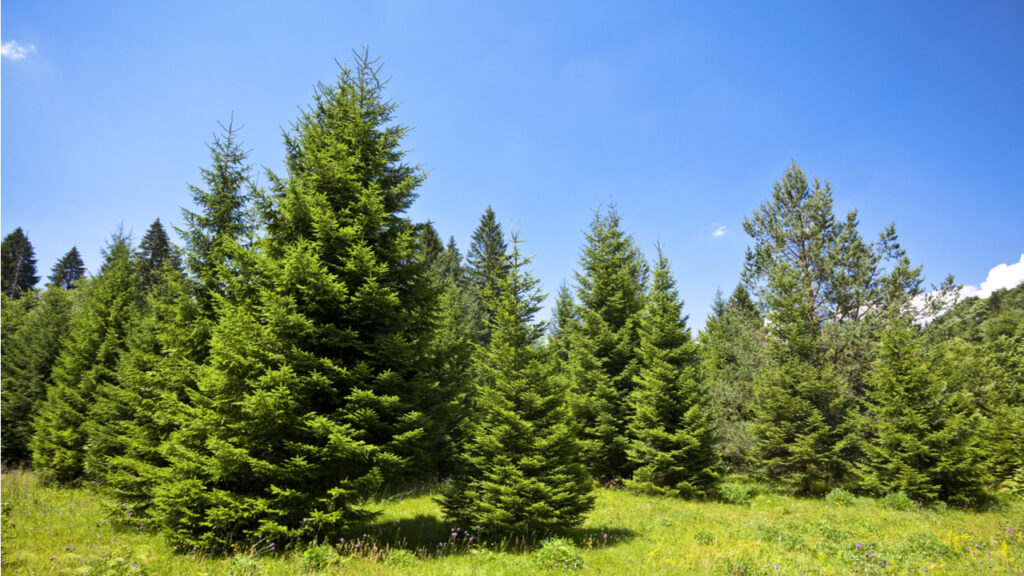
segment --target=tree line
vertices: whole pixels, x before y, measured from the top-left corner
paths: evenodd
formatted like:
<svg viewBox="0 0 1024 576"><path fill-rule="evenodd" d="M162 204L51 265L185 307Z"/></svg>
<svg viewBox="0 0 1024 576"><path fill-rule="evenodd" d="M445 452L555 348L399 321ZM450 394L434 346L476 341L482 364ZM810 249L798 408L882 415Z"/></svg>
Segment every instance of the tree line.
<svg viewBox="0 0 1024 576"><path fill-rule="evenodd" d="M285 174L268 173L267 189L257 188L237 129L229 123L210 145L211 162L185 211L177 247L157 219L139 242L115 232L91 278L74 248L55 265L46 287L39 290L32 247L20 227L3 240L2 452L7 465L29 465L50 482L91 482L114 497L122 512L155 528L181 549L228 550L232 544L333 538L373 517L372 497L426 481L445 479L439 501L448 519L497 534L544 534L579 524L593 506L595 482L684 498L716 498L726 474L749 474L790 493L818 496L838 487L874 496L902 492L915 499L979 507L999 492L1024 492L1024 290L1020 288L950 306L957 292L950 279L930 297L891 225L874 242L862 238L856 213L836 216L830 189L791 164L768 198L743 224L751 239L741 282L727 299L720 293L702 332L692 335L670 264L659 246L648 261L612 207L594 213L571 285L560 286L550 323L536 319L544 297L515 233L506 235L490 207L482 216L465 256L430 223L414 223L405 215L425 174L406 160L400 143L407 130L396 121L376 64L363 54L331 84L322 84L285 137ZM944 307L953 309L924 328L919 321Z"/></svg>

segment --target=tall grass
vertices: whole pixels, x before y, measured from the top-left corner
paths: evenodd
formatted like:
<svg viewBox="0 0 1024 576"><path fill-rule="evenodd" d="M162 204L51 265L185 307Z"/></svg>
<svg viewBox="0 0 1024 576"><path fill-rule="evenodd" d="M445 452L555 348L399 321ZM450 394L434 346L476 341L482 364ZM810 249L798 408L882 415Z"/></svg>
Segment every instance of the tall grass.
<svg viewBox="0 0 1024 576"><path fill-rule="evenodd" d="M654 574L838 575L849 574L991 574L1024 575L1024 504L1009 500L991 511L979 513L940 508L893 509L880 500L852 497L808 501L754 489L745 503L694 502L632 494L623 490L599 489L596 508L583 526L548 542L490 539L472 528L444 522L430 493L380 501L381 516L337 542L303 543L262 543L228 557L174 553L155 533L118 510L91 488L59 488L42 485L31 472L7 471L2 476L2 561L4 574L104 574L271 576L301 574L421 575L482 574Z"/></svg>

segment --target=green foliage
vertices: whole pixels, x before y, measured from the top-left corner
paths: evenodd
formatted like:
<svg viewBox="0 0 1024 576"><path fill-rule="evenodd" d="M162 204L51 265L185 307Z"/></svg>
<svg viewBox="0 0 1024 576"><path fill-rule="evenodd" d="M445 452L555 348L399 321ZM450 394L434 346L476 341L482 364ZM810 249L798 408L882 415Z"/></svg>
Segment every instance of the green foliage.
<svg viewBox="0 0 1024 576"><path fill-rule="evenodd" d="M851 493L841 488L834 488L825 496L825 500L830 503L841 506L847 506L852 504L856 497Z"/></svg>
<svg viewBox="0 0 1024 576"><path fill-rule="evenodd" d="M34 421L34 432L30 444L34 467L51 480L62 482L77 479L84 471L85 448L90 443L89 422L105 421L108 415L100 414L97 421L90 416L97 390L110 386L117 386L116 369L120 357L125 348L125 338L133 320L138 303L137 278L129 240L123 236L114 236L105 253L105 259L99 274L82 294L82 305L73 311L67 340L58 357L52 373L52 385L47 392L47 398Z"/></svg>
<svg viewBox="0 0 1024 576"><path fill-rule="evenodd" d="M595 213L580 259L581 272L576 274L578 321L569 333L566 371L571 385L571 404L583 450L583 460L592 475L606 481L629 476L634 468L627 457L629 442L627 430L632 414L631 398L638 369L639 323L647 277L647 268L642 255L631 237L622 230L619 215L612 208L607 214Z"/></svg>
<svg viewBox="0 0 1024 576"><path fill-rule="evenodd" d="M339 557L333 548L327 545L314 545L307 548L302 552L300 566L304 572L312 573L321 572L337 562Z"/></svg>
<svg viewBox="0 0 1024 576"><path fill-rule="evenodd" d="M34 292L18 301L26 303L33 300L38 302L19 322L19 329L3 343L2 370L2 415L0 419L3 459L8 464L26 464L29 460L28 444L34 430L33 422L47 395L47 391L52 386L51 372L61 350L71 317L74 296L67 291L51 286L37 296Z"/></svg>
<svg viewBox="0 0 1024 576"><path fill-rule="evenodd" d="M869 376L863 421L864 457L857 465L862 488L876 494L902 492L913 498L928 501L939 499L950 502L975 503L984 498L984 489L987 479L985 461L976 431L982 421L970 398L960 391L948 389L934 374L921 353L919 337L906 318L896 318L882 337L880 353Z"/></svg>
<svg viewBox="0 0 1024 576"><path fill-rule="evenodd" d="M700 370L697 344L691 339L668 262L659 246L657 263L640 320L639 371L633 396L635 412L629 424L631 443L627 455L636 469L627 486L645 492L658 492L687 497L705 497L714 494L720 475L720 459L714 447L714 431L707 388Z"/></svg>
<svg viewBox="0 0 1024 576"><path fill-rule="evenodd" d="M475 397L470 415L470 433L462 452L464 458L440 500L447 518L465 525L482 527L487 532L503 534L543 534L579 524L593 505L592 485L579 461L579 445L571 430L564 389L558 380L551 377L551 364L541 343L544 327L533 320L542 298L537 289L538 282L524 268L530 261L519 254L518 244L514 242L507 275L498 282L498 290L488 295L490 309L494 312L490 342L478 353Z"/></svg>
<svg viewBox="0 0 1024 576"><path fill-rule="evenodd" d="M484 312L483 324L478 333L478 338L474 340L477 344L486 344L490 337L490 321L493 317L493 311L486 306L492 296L498 293L500 280L508 273L508 262L507 245L500 225L492 208L488 206L472 236L472 241L467 256L467 272L470 284Z"/></svg>
<svg viewBox="0 0 1024 576"><path fill-rule="evenodd" d="M12 299L18 298L35 286L38 281L36 273L36 262L33 246L20 226L4 238L0 247L0 288L3 294Z"/></svg>
<svg viewBox="0 0 1024 576"><path fill-rule="evenodd" d="M540 547L533 554L534 560L542 567L564 571L582 570L585 566L583 558L572 541L562 538L551 538L542 542Z"/></svg>
<svg viewBox="0 0 1024 576"><path fill-rule="evenodd" d="M159 218L152 223L140 242L136 251L136 257L138 261L138 272L140 276L140 285L142 290L146 290L158 280L165 267L180 268L180 260L175 247L170 241L163 227Z"/></svg>
<svg viewBox="0 0 1024 576"><path fill-rule="evenodd" d="M917 504L903 491L887 493L882 500L882 504L887 508L899 511L909 511L917 508Z"/></svg>
<svg viewBox="0 0 1024 576"><path fill-rule="evenodd" d="M108 554L90 561L73 572L77 576L145 576L148 572L143 565L129 554L124 555L119 554Z"/></svg>
<svg viewBox="0 0 1024 576"><path fill-rule="evenodd" d="M727 503L738 505L749 505L752 495L750 489L744 484L733 482L723 482L719 488L719 493L722 500Z"/></svg>
<svg viewBox="0 0 1024 576"><path fill-rule="evenodd" d="M82 259L76 247L73 246L53 267L49 279L49 283L59 288L67 290L74 288L81 279L85 277L86 270Z"/></svg>
<svg viewBox="0 0 1024 576"><path fill-rule="evenodd" d="M231 557L226 566L226 576L265 576L266 572L262 564L258 558L252 555L246 554L242 554Z"/></svg>

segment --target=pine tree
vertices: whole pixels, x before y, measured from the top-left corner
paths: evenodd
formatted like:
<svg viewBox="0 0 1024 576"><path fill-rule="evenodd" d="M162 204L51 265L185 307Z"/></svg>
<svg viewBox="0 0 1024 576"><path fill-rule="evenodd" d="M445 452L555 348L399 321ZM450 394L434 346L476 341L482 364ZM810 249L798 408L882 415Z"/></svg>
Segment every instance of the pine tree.
<svg viewBox="0 0 1024 576"><path fill-rule="evenodd" d="M469 279L484 313L480 330L481 339L475 340L476 344L486 344L490 337L489 320L494 313L487 308L490 298L489 294L495 294L499 287L500 279L508 273L507 247L501 226L497 221L494 211L488 206L472 236L472 242L466 258Z"/></svg>
<svg viewBox="0 0 1024 576"><path fill-rule="evenodd" d="M268 233L251 265L240 269L238 281L249 288L252 300L216 298L217 312L208 361L200 373L196 391L178 429L162 449L171 462L168 480L155 489L155 516L174 545L218 549L240 541L320 538L334 534L372 515L363 504L386 476L396 482L430 470L434 462L425 437L432 408L424 404L436 397L430 356L437 292L418 254L418 229L404 215L423 176L417 167L405 164L399 145L406 129L391 122L396 105L384 100L377 67L363 55L354 70L343 69L335 86L319 85L314 102L285 137L287 177L270 176L274 188L267 213Z"/></svg>
<svg viewBox="0 0 1024 576"><path fill-rule="evenodd" d="M125 347L125 337L138 304L137 279L129 239L116 234L105 250L105 259L98 276L88 283L88 291L82 294L83 304L72 316L67 341L57 359L46 401L34 421L34 433L30 443L34 467L50 480L63 482L79 478L86 470L83 465L85 448L89 441L85 426L98 388L117 385L116 370L118 360Z"/></svg>
<svg viewBox="0 0 1024 576"><path fill-rule="evenodd" d="M49 283L62 289L68 290L74 288L78 282L85 276L86 270L84 263L76 247L73 246L53 267L49 279Z"/></svg>
<svg viewBox="0 0 1024 576"><path fill-rule="evenodd" d="M27 291L34 287L38 280L36 273L36 263L33 246L20 226L4 238L0 247L0 261L2 265L0 272L0 286L3 294L12 299L18 298Z"/></svg>
<svg viewBox="0 0 1024 576"><path fill-rule="evenodd" d="M565 389L551 375L551 364L542 345L544 325L533 320L543 298L537 288L538 282L525 268L530 261L519 254L518 241L514 238L506 276L498 279L497 291L488 293L489 305L494 314L491 320L491 340L478 354L478 377L471 419L471 434L464 448L462 465L447 487L440 501L446 516L451 520L502 534L543 534L579 524L593 505L592 485L578 457L579 448L570 424Z"/></svg>
<svg viewBox="0 0 1024 576"><path fill-rule="evenodd" d="M881 350L869 375L864 417L861 426L864 437L864 457L857 466L862 489L878 495L902 491L912 498L932 501L937 499L959 504L977 503L984 498L984 489L988 479L985 458L977 431L981 424L981 418L968 395L961 390L951 389L936 378L921 352L919 335L907 317L896 317L881 337Z"/></svg>
<svg viewBox="0 0 1024 576"><path fill-rule="evenodd" d="M51 386L51 371L63 344L71 315L73 295L64 290L51 286L38 295L38 302L26 315L19 330L4 343L2 361L2 435L2 452L5 463L27 464L29 460L28 442L32 435L34 418L47 396L47 391Z"/></svg>
<svg viewBox="0 0 1024 576"><path fill-rule="evenodd" d="M180 269L180 260L176 249L170 241L164 228L158 218L152 223L140 242L136 252L136 257L139 261L140 287L145 290L155 283L162 272L165 265Z"/></svg>
<svg viewBox="0 0 1024 576"><path fill-rule="evenodd" d="M639 342L638 327L647 275L646 263L632 238L622 230L619 215L613 208L605 215L595 213L580 260L582 271L576 275L579 320L570 334L567 369L571 383L571 403L583 447L583 458L592 475L606 481L629 476L633 468L625 455L628 445L627 426L632 413L630 398L638 368L637 349Z"/></svg>
<svg viewBox="0 0 1024 576"><path fill-rule="evenodd" d="M691 338L668 262L659 245L657 260L640 323L639 372L633 397L635 412L629 426L631 442L627 455L636 469L627 486L643 492L660 493L686 497L706 497L715 493L720 474L720 456L715 452L713 423L707 387L703 381L697 344Z"/></svg>
<svg viewBox="0 0 1024 576"><path fill-rule="evenodd" d="M750 426L754 419L754 382L766 359L767 343L762 316L745 287L740 283L726 301L719 292L716 296L711 313L700 336L702 358L716 421L717 440L724 463L733 471L749 471L753 468L751 460L753 445Z"/></svg>

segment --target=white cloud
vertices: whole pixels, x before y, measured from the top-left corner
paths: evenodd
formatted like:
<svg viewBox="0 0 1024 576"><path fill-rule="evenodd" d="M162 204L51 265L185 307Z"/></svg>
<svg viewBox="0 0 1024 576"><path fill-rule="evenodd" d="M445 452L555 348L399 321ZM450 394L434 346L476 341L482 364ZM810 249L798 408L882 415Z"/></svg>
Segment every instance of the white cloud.
<svg viewBox="0 0 1024 576"><path fill-rule="evenodd" d="M717 225L716 229L712 233L712 237L721 237L726 235L726 225Z"/></svg>
<svg viewBox="0 0 1024 576"><path fill-rule="evenodd" d="M961 298L976 296L982 298L987 298L997 289L1012 288L1024 281L1024 253L1019 262L1012 264L999 264L990 270L986 279L980 287L965 285L960 294Z"/></svg>
<svg viewBox="0 0 1024 576"><path fill-rule="evenodd" d="M23 45L13 40L9 40L0 45L0 56L7 59L16 61L24 59L30 53L35 51L35 46L30 44L26 45Z"/></svg>

